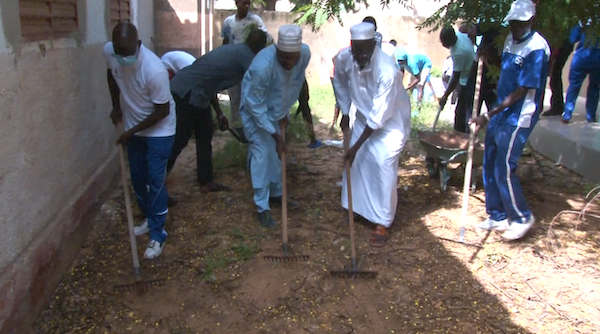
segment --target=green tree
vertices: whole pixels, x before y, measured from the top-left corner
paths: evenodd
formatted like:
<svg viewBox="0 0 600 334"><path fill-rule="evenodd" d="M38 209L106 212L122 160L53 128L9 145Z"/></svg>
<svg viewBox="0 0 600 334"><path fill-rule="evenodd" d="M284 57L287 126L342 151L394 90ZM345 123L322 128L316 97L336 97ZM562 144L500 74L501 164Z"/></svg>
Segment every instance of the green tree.
<svg viewBox="0 0 600 334"><path fill-rule="evenodd" d="M538 0L536 8L536 23L535 28L541 32L549 41L551 45L560 45L571 29L579 22L591 22L589 30L594 36L600 36L600 0ZM459 21L480 22L484 30L490 26L500 24L509 10L512 0L451 0L422 23L419 28L433 32L446 25ZM366 0L314 0L311 4L296 7L295 11L300 14L297 22L310 25L314 30L318 30L329 18L337 19L342 25L341 14L345 11L355 11L359 4L366 4ZM408 8L412 7L413 0L381 0L381 6L387 6L391 1L396 1Z"/></svg>

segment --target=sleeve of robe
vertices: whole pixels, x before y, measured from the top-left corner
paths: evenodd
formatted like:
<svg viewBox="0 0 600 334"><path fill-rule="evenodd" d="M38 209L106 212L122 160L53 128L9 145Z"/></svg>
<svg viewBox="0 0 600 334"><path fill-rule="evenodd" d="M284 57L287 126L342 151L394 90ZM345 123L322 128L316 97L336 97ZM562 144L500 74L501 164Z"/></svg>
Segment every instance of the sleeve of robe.
<svg viewBox="0 0 600 334"><path fill-rule="evenodd" d="M398 69L391 73L386 73L379 78L378 83L377 91L373 99L373 107L369 115L367 122L367 126L375 130L382 128L385 124L393 115L396 102L396 93L394 90L394 81L397 76Z"/></svg>
<svg viewBox="0 0 600 334"><path fill-rule="evenodd" d="M273 134L277 131L269 120L267 112L268 112L267 98L271 76L270 65L261 63L260 59L255 59L255 60L245 74L243 82L250 86L243 91L246 92L244 110L250 114L258 126L270 134Z"/></svg>
<svg viewBox="0 0 600 334"><path fill-rule="evenodd" d="M334 94L343 115L348 115L351 107L351 103L349 83L349 78L346 67L346 59L344 59L345 54L347 54L349 50L344 49L337 54L333 59L334 65L334 75L333 80Z"/></svg>

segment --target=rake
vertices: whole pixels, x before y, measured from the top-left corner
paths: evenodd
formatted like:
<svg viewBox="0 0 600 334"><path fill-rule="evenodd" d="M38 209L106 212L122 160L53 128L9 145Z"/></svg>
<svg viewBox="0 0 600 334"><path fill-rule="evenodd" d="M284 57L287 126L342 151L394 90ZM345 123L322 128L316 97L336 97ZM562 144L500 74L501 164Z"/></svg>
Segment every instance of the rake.
<svg viewBox="0 0 600 334"><path fill-rule="evenodd" d="M350 163L346 159L345 166L346 179L347 185L348 207L348 216L350 229L351 251L351 267L346 269L329 271L329 274L333 277L359 279L375 279L379 272L373 271L358 270L355 240L355 227L353 207L351 182L350 167ZM349 141L348 130L347 127L344 131L344 152L347 152L349 148Z"/></svg>
<svg viewBox="0 0 600 334"><path fill-rule="evenodd" d="M123 145L118 145L121 173L121 181L123 185L124 195L125 199L127 220L130 240L135 279L135 282L127 284L117 285L113 287L113 291L133 291L144 292L156 286L161 286L165 284L165 279L145 280L143 279L141 273L137 248L136 237L134 231L133 215L132 212L131 201L126 174L127 174Z"/></svg>
<svg viewBox="0 0 600 334"><path fill-rule="evenodd" d="M480 244L472 243L465 241L465 236L467 220L468 210L469 194L471 186L471 182L473 162L473 153L476 134L472 125L471 127L468 150L468 158L465 170L462 201L461 220L461 226L459 232L459 236L458 240L446 238L441 238L441 239L479 248L484 247ZM480 102L479 104L481 89L481 85L483 74L483 59L480 57L478 61L476 85L474 95L472 119L475 119L478 115Z"/></svg>
<svg viewBox="0 0 600 334"><path fill-rule="evenodd" d="M282 255L267 255L263 257L266 260L274 262L296 262L309 260L309 255L295 255L290 253L288 245L288 230L287 195L286 168L286 161L285 152L281 152L282 192ZM281 125L281 136L285 139L285 127Z"/></svg>

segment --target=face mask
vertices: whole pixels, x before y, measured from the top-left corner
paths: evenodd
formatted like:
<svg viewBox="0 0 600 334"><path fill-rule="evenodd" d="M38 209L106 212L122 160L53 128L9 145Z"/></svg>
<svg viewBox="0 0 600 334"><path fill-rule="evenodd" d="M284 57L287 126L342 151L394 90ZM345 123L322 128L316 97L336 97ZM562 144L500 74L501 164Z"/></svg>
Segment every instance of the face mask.
<svg viewBox="0 0 600 334"><path fill-rule="evenodd" d="M117 62L122 65L127 67L131 67L137 60L137 55L129 55L131 56L121 57L116 57Z"/></svg>
<svg viewBox="0 0 600 334"><path fill-rule="evenodd" d="M120 64L127 67L131 67L137 60L137 55L139 50L139 46L134 55L124 56L122 56L117 54L113 54L113 56L117 61Z"/></svg>

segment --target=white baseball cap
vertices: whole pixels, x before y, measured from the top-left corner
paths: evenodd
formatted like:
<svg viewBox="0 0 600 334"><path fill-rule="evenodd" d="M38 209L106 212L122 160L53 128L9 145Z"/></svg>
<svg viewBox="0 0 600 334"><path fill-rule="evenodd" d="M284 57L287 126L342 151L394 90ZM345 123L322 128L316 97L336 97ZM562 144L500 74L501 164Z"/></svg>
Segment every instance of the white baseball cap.
<svg viewBox="0 0 600 334"><path fill-rule="evenodd" d="M512 4L508 14L505 18L503 22L514 21L520 21L525 22L530 20L535 14L535 4L530 0L515 0Z"/></svg>

